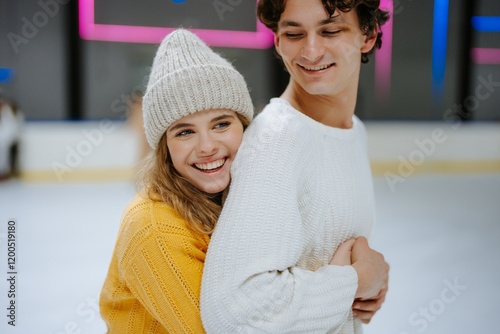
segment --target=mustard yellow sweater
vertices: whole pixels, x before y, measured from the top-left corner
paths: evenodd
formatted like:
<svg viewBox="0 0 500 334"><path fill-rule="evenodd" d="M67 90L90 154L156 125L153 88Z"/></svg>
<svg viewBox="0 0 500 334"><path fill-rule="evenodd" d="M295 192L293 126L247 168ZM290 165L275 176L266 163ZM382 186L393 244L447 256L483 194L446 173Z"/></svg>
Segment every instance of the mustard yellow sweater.
<svg viewBox="0 0 500 334"><path fill-rule="evenodd" d="M128 206L124 214L107 276L100 297L100 312L108 328L108 333L124 334L129 333L204 333L199 310L199 300L202 272L209 240L208 236L196 233L189 229L185 220L168 205L162 202L154 202L138 194Z"/></svg>

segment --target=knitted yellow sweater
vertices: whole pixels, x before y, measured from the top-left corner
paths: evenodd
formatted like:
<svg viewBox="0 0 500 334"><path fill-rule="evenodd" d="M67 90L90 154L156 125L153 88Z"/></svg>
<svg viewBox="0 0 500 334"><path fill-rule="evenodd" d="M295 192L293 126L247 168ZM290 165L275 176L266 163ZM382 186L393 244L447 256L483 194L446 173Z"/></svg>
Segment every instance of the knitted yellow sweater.
<svg viewBox="0 0 500 334"><path fill-rule="evenodd" d="M100 312L108 328L108 333L124 334L129 333L204 333L199 310L199 298L202 272L209 240L208 236L199 234L189 229L185 220L168 205L162 202L155 202L137 195L128 206L124 214L108 273L100 297Z"/></svg>

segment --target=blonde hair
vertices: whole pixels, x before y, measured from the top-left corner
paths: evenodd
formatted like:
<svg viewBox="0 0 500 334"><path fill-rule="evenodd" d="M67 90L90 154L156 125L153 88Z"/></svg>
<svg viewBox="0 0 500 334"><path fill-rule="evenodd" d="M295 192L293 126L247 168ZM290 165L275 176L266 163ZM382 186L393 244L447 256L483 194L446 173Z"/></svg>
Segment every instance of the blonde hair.
<svg viewBox="0 0 500 334"><path fill-rule="evenodd" d="M138 186L145 189L147 195L151 200L165 202L174 208L187 222L189 227L196 232L209 235L212 233L222 209L223 200L227 194L229 186L222 193L212 194L205 193L194 186L177 172L173 165L171 158L168 152L167 142L167 138L164 132L155 151L150 153L146 159L144 165L138 175ZM243 126L243 130L251 123L238 113L236 113Z"/></svg>

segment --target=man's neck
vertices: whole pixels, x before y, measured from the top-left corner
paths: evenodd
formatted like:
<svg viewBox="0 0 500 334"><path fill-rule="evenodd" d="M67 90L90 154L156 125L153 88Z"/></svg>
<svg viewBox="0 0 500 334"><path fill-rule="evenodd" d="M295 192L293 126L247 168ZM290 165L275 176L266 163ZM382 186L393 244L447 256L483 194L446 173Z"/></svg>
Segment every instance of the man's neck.
<svg viewBox="0 0 500 334"><path fill-rule="evenodd" d="M333 127L347 129L352 128L352 120L354 113L356 102L356 90L349 90L346 94L326 95L312 95L303 90L302 88L290 81L287 87L280 97L286 100L296 109L311 118L325 125Z"/></svg>

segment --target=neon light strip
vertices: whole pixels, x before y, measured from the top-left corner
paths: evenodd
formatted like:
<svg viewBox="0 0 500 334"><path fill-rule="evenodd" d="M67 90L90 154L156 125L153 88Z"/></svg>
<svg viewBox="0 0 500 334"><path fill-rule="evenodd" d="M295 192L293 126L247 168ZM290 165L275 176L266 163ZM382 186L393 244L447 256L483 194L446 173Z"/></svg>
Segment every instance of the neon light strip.
<svg viewBox="0 0 500 334"><path fill-rule="evenodd" d="M471 57L473 61L477 64L500 64L500 48L472 48L471 51Z"/></svg>
<svg viewBox="0 0 500 334"><path fill-rule="evenodd" d="M10 68L0 68L0 83L7 83L11 81L13 77L13 70Z"/></svg>
<svg viewBox="0 0 500 334"><path fill-rule="evenodd" d="M393 0L381 0L380 4L380 8L388 10L390 14L390 19L382 27L383 34L382 39L382 48L376 51L375 60L375 77L376 83L375 87L377 99L383 104L388 101L390 95L391 77L392 57L393 23Z"/></svg>
<svg viewBox="0 0 500 334"><path fill-rule="evenodd" d="M444 94L444 81L446 65L446 52L448 24L449 0L435 0L434 5L434 25L433 30L432 53L432 91L435 97L441 99Z"/></svg>
<svg viewBox="0 0 500 334"><path fill-rule="evenodd" d="M481 32L500 32L500 16L473 16L471 22L473 27L476 31Z"/></svg>
<svg viewBox="0 0 500 334"><path fill-rule="evenodd" d="M115 25L95 24L94 11L94 0L79 0L79 25L80 35L83 39L92 40L123 42L159 44L167 34L176 29L175 27L158 27L136 26ZM215 30L201 29L189 29L209 45L222 47L249 48L262 49L271 47L274 42L273 33L261 23L257 20L257 32Z"/></svg>

